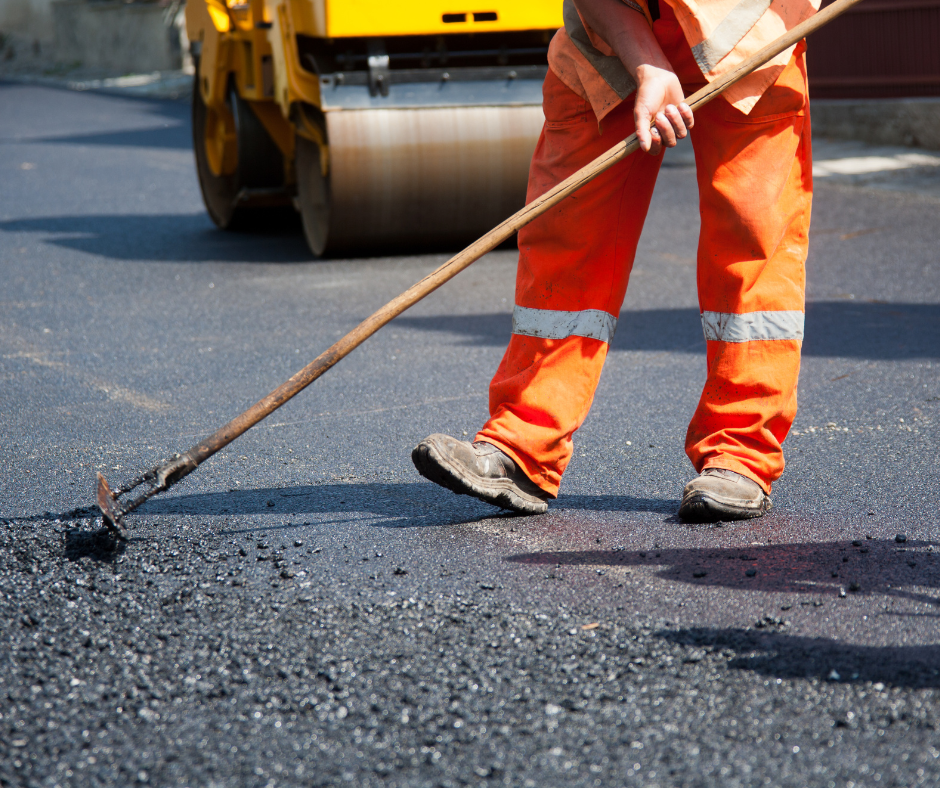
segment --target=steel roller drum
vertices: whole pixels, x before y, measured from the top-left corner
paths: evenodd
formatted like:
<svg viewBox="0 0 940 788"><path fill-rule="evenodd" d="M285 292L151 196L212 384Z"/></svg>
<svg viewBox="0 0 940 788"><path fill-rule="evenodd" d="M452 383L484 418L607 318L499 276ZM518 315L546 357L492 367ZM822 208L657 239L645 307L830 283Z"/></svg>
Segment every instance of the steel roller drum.
<svg viewBox="0 0 940 788"><path fill-rule="evenodd" d="M543 124L540 79L504 83L453 83L393 86L389 97L371 97L364 90L350 91L339 102L336 90L325 89L323 105L329 151L326 250L375 249L390 246L437 246L469 243L524 206L529 165Z"/></svg>

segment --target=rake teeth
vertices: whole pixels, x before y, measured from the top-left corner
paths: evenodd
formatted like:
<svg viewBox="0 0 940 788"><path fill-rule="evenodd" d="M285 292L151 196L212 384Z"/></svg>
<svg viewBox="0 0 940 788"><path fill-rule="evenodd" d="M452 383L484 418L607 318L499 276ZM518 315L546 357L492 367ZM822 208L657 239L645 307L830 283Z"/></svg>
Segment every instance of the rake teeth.
<svg viewBox="0 0 940 788"><path fill-rule="evenodd" d="M98 471L97 476L97 504L101 512L104 526L116 537L124 541L128 540L128 535L122 519L122 513L105 477Z"/></svg>

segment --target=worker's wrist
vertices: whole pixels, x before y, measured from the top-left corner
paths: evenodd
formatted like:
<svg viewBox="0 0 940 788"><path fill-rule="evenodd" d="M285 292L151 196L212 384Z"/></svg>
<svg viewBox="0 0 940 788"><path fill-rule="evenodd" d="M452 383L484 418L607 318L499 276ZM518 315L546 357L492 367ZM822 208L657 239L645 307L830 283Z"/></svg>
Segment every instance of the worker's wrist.
<svg viewBox="0 0 940 788"><path fill-rule="evenodd" d="M664 77L671 78L677 78L671 66L667 60L663 59L663 61L657 63L643 62L638 65L632 70L632 74L638 86L642 85L649 80L660 79Z"/></svg>
<svg viewBox="0 0 940 788"><path fill-rule="evenodd" d="M647 21L646 17L623 4L624 11L619 18L619 22L608 43L631 75L639 83L644 71L654 68L672 72L672 67Z"/></svg>

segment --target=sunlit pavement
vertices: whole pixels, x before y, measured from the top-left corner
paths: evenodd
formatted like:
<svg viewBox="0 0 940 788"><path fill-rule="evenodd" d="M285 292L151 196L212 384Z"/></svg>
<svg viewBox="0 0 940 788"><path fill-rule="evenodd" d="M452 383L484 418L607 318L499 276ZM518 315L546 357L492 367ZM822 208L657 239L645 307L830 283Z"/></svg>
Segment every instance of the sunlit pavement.
<svg viewBox="0 0 940 788"><path fill-rule="evenodd" d="M940 293L937 153L818 141L800 414L785 445L789 463L768 516L748 523L690 527L675 519L678 495L692 472L683 452L685 429L704 380L704 348L695 293L696 192L688 150L668 154L609 361L558 501L540 518L511 517L422 481L409 462L411 446L432 431L471 435L486 417L487 385L509 337L515 252L494 253L390 325L295 400L130 519L131 542L114 552L89 513L96 470L118 483L197 441L281 382L365 316L437 265L446 253L311 262L296 226L250 236L218 232L204 215L195 179L185 104L6 84L1 90L0 137L0 449L5 473L0 477L0 626L7 646L0 660L0 784L317 785L934 785L940 776L940 639L938 416L940 405Z"/></svg>

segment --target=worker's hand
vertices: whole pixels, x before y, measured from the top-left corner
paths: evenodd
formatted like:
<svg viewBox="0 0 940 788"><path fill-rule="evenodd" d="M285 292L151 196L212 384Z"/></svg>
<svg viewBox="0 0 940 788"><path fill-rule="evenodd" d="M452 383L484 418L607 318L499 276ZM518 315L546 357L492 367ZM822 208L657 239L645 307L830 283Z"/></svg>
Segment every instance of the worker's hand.
<svg viewBox="0 0 940 788"><path fill-rule="evenodd" d="M686 104L680 83L647 20L646 16L618 0L573 0L583 21L613 50L629 73L633 75L638 86L634 111L636 130L641 149L655 156L661 152L663 146L674 147L678 139L684 138L693 124L693 115L690 107Z"/></svg>
<svg viewBox="0 0 940 788"><path fill-rule="evenodd" d="M646 16L618 0L575 0L576 7L583 21L611 48L635 79L637 84L634 112L637 136L642 150L655 156L662 151L663 146L674 147L678 139L684 138L693 125L693 114L685 99L679 80L648 23Z"/></svg>
<svg viewBox="0 0 940 788"><path fill-rule="evenodd" d="M654 156L659 155L663 147L675 147L677 140L685 137L694 124L692 109L684 102L684 94L677 76L671 70L651 65L641 65L636 70L637 88L634 112L637 136L642 150Z"/></svg>

